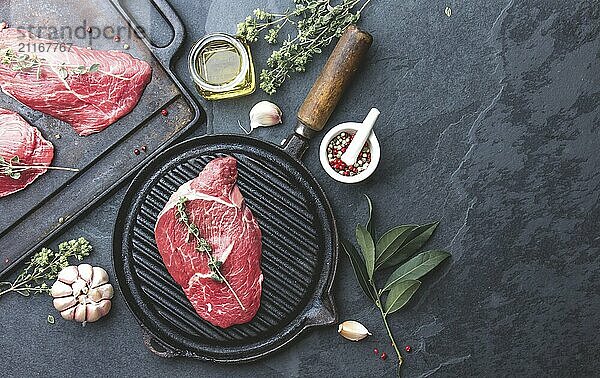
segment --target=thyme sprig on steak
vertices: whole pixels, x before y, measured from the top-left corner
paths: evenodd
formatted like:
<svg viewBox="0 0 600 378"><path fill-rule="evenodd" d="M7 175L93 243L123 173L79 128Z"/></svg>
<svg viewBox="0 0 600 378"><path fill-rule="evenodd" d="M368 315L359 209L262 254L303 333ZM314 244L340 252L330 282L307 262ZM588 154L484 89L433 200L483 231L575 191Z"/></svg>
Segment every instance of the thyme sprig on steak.
<svg viewBox="0 0 600 378"><path fill-rule="evenodd" d="M8 65L11 70L17 72L23 72L32 69L36 69L36 75L38 79L41 77L41 70L42 66L47 66L55 70L60 78L64 80L71 74L80 75L99 71L100 66L96 62L88 67L83 65L75 65L63 63L57 64L48 63L45 59L40 57L35 54L27 54L29 53L18 54L11 48L0 49L0 62L5 65Z"/></svg>
<svg viewBox="0 0 600 378"><path fill-rule="evenodd" d="M16 155L9 160L7 160L0 155L0 175L5 175L13 179L18 180L21 176L21 172L32 169L44 169L59 170L76 172L80 169L72 168L59 167L40 165L23 165L19 164L20 158Z"/></svg>
<svg viewBox="0 0 600 378"><path fill-rule="evenodd" d="M232 293L240 306L245 312L246 310L237 294L220 270L223 263L214 257L212 253L212 248L208 241L201 236L199 229L193 222L191 222L187 213L185 205L188 200L186 197L180 197L177 203L176 212L175 216L178 221L187 227L187 233L186 242L188 243L193 242L192 238L196 241L195 250L199 253L203 253L207 255L208 259L208 267L212 273L211 278L217 282L224 283Z"/></svg>

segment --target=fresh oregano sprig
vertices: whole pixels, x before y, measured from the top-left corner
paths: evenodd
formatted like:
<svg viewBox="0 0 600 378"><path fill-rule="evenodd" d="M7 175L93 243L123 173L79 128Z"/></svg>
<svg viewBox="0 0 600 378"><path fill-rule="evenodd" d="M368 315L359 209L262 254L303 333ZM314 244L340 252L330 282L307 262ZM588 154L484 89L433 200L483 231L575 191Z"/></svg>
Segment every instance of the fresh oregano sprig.
<svg viewBox="0 0 600 378"><path fill-rule="evenodd" d="M60 271L69 265L69 259L77 259L79 262L89 255L93 248L89 242L81 236L80 238L60 243L57 252L47 248L43 248L32 257L26 264L24 269L13 282L0 282L0 297L7 293L14 292L24 296L28 296L32 293L49 293L50 289L46 281L56 279Z"/></svg>
<svg viewBox="0 0 600 378"><path fill-rule="evenodd" d="M20 158L16 155L7 161L4 157L0 156L0 175L4 175L16 180L21 177L21 172L28 170L35 169L42 169L59 170L77 172L79 171L79 169L73 168L57 167L53 166L37 165L26 165L20 164Z"/></svg>
<svg viewBox="0 0 600 378"><path fill-rule="evenodd" d="M368 201L369 213L366 225L359 224L356 229L356 239L362 253L359 253L352 243L346 240L342 240L342 246L349 257L360 286L368 297L380 311L387 332L398 358L398 376L403 360L388 323L388 316L405 306L422 283L418 280L428 273L443 261L451 255L447 252L442 250L429 250L412 257L430 239L439 222L419 226L412 224L394 227L385 233L375 242L375 230L372 218L373 207L370 198L365 195ZM376 273L387 268L395 268L380 289L377 285Z"/></svg>
<svg viewBox="0 0 600 378"><path fill-rule="evenodd" d="M243 311L247 311L235 291L220 270L223 262L215 258L212 253L212 248L208 241L201 236L197 225L190 221L185 205L188 200L185 196L179 198L176 207L176 219L187 228L186 242L189 243L194 241L196 242L195 249L198 253L206 254L208 261L208 266L211 272L211 278L217 282L225 284L232 293Z"/></svg>
<svg viewBox="0 0 600 378"><path fill-rule="evenodd" d="M308 64L314 55L318 54L336 38L341 36L346 27L357 22L363 10L371 0L341 0L336 5L332 5L330 0L294 0L295 8L289 10L282 14L271 13L261 9L254 10L253 14L237 25L237 36L248 43L256 42L263 31L264 39L270 44L278 44L279 35L283 27L287 24L293 25L295 29L295 37L289 35L283 41L280 48L272 52L267 61L268 69L263 69L260 74L260 86L267 94L274 94L277 90L292 73L305 71ZM358 11L354 8L362 4Z"/></svg>

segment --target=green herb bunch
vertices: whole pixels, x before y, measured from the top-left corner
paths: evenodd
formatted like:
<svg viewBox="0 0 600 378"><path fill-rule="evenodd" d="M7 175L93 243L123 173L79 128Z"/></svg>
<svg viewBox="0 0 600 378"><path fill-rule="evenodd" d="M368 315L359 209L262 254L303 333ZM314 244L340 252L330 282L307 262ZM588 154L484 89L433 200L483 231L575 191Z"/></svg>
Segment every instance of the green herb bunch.
<svg viewBox="0 0 600 378"><path fill-rule="evenodd" d="M394 227L382 235L379 239L375 239L375 231L372 219L373 206L370 197L366 196L369 208L369 215L366 225L359 224L356 229L356 240L362 253L359 253L353 244L346 240L342 240L342 247L348 255L359 283L364 292L380 311L387 332L398 358L398 375L403 360L388 323L388 316L405 306L422 283L418 280L451 255L447 252L442 250L431 250L420 253L413 257L431 237L439 222L422 225L411 224ZM380 289L377 285L376 274L388 268L394 269Z"/></svg>
<svg viewBox="0 0 600 378"><path fill-rule="evenodd" d="M263 31L264 39L270 44L278 44L279 33L286 24L294 25L297 34L293 37L289 35L283 41L280 48L272 52L267 61L268 69L263 69L260 74L260 86L267 94L274 94L292 72L304 72L307 65L315 54L320 54L323 48L327 46L336 38L341 36L346 27L357 22L360 17L362 11L371 0L341 0L336 5L332 5L330 0L294 0L295 8L282 14L270 13L261 9L254 10L253 14L237 25L237 36L248 43L256 42ZM359 4L363 4L358 10L354 10Z"/></svg>
<svg viewBox="0 0 600 378"><path fill-rule="evenodd" d="M194 241L196 242L195 249L199 254L206 254L208 260L207 264L211 272L211 278L217 282L225 284L232 293L243 311L247 311L246 310L237 294L220 270L223 263L214 257L212 253L212 248L206 239L201 236L198 227L190 219L187 213L185 205L188 200L186 197L180 197L177 203L175 218L187 228L186 242L189 243Z"/></svg>
<svg viewBox="0 0 600 378"><path fill-rule="evenodd" d="M60 271L69 265L69 259L75 259L80 261L89 255L92 250L91 244L84 238L80 238L64 242L59 245L57 253L47 248L43 248L32 257L26 264L25 268L17 277L14 282L0 282L0 297L5 294L12 292L20 294L24 296L28 296L32 293L49 293L50 289L46 281L56 279Z"/></svg>

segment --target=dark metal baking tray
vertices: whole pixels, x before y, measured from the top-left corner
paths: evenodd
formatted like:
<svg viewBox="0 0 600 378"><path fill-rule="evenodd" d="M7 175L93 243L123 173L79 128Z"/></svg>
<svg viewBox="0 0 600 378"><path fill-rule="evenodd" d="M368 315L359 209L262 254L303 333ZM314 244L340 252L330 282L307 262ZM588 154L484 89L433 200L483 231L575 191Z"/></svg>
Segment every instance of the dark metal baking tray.
<svg viewBox="0 0 600 378"><path fill-rule="evenodd" d="M167 45L160 47L153 45L118 0L65 1L11 0L0 3L0 13L11 27L32 27L32 31L42 37L49 37L53 27L62 32L56 40L102 50L125 50L124 44L130 45L126 52L149 63L152 68L152 79L134 110L100 133L85 137L78 136L68 124L30 109L6 95L0 95L0 106L17 112L39 129L55 145L55 157L52 165L79 168L81 172L73 173L49 171L24 190L0 199L0 277L27 256L38 249L53 236L111 192L169 144L195 125L203 126L201 108L175 76L170 67L171 59L180 47L184 37L184 26L166 0L145 0L144 6L155 8L169 24L173 37ZM89 33L87 27L97 28L103 32L107 26L119 31L120 38L118 42L104 35L94 39L95 31ZM147 145L147 151L136 155L133 150ZM161 115L162 108L169 108L168 116ZM71 27L71 39L67 32Z"/></svg>

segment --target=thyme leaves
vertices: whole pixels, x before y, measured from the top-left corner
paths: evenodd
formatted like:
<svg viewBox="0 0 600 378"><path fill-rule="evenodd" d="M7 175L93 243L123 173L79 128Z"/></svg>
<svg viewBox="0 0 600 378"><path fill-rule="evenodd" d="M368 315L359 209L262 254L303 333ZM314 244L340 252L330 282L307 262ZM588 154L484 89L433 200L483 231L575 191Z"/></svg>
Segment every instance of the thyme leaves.
<svg viewBox="0 0 600 378"><path fill-rule="evenodd" d="M93 248L85 238L81 237L60 244L56 252L48 248L43 248L32 257L26 264L24 269L13 282L0 282L0 297L8 293L13 292L25 296L30 296L31 293L50 293L50 287L45 281L56 279L60 271L69 265L69 259L75 259L80 261L89 255Z"/></svg>
<svg viewBox="0 0 600 378"><path fill-rule="evenodd" d="M273 51L267 62L268 69L263 69L260 74L260 86L267 94L274 94L277 90L292 73L305 71L308 64L314 55L321 53L323 48L329 45L335 38L340 37L345 29L359 20L361 13L371 0L341 0L334 5L330 4L330 0L294 0L295 7L281 14L271 13L261 9L254 10L253 15L248 17L237 25L237 36L249 44L258 41L260 34L264 33L264 38L269 44L280 45L278 49ZM289 36L280 43L279 36L282 29L286 25L294 25L296 37Z"/></svg>
<svg viewBox="0 0 600 378"><path fill-rule="evenodd" d="M1 63L9 67L12 71L19 72L28 72L35 69L37 79L41 79L41 69L45 66L50 68L56 72L60 79L64 80L72 74L79 75L96 72L100 70L100 65L96 63L89 66L68 64L63 62L58 64L50 63L45 59L33 53L24 53L20 54L15 52L12 48L0 49L0 63Z"/></svg>
<svg viewBox="0 0 600 378"><path fill-rule="evenodd" d="M4 175L16 180L20 178L23 171L34 169L42 169L59 170L75 172L79 172L79 169L73 168L58 167L41 165L32 165L20 164L20 160L19 156L14 155L11 159L6 159L0 155L0 176Z"/></svg>
<svg viewBox="0 0 600 378"><path fill-rule="evenodd" d="M237 294L221 271L221 269L223 262L214 257L211 245L205 238L201 236L198 226L191 221L186 209L185 203L189 200L185 197L180 197L177 203L175 217L181 223L187 228L186 242L191 243L196 242L195 249L198 253L206 255L208 259L208 266L211 272L211 279L217 282L225 284L232 293L243 311L247 311Z"/></svg>

